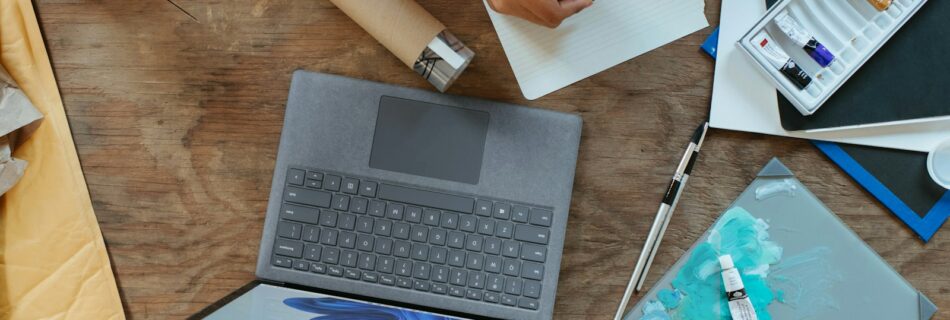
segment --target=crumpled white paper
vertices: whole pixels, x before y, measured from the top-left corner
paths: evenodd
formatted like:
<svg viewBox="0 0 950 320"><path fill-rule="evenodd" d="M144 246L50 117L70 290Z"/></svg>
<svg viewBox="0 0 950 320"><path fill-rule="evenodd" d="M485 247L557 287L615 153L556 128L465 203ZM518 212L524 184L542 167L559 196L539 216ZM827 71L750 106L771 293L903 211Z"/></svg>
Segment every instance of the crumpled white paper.
<svg viewBox="0 0 950 320"><path fill-rule="evenodd" d="M18 143L26 140L42 118L42 114L36 109L25 94L21 91L6 70L0 64L0 195L2 195L14 185L23 175L27 165L26 161L11 157L13 150Z"/></svg>

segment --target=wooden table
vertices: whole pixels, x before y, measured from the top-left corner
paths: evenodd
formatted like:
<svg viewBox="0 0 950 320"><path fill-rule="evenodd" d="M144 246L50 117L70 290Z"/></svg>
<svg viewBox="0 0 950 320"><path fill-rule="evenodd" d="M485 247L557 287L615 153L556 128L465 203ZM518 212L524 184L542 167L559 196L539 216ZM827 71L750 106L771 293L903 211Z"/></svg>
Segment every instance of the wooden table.
<svg viewBox="0 0 950 320"><path fill-rule="evenodd" d="M300 68L432 90L429 86L327 1L299 0L226 1L222 0L172 1L92 1L38 0L38 10L94 205L110 253L127 313L133 318L177 318L189 315L254 279L254 269L291 73ZM481 0L429 0L420 2L477 53L474 62L449 92L580 114L585 122L555 313L556 318L611 318L670 176L695 125L708 115L714 62L697 48L712 29L708 28L533 102L523 99ZM771 157L779 156L809 188L916 287L932 298L942 310L938 318L950 318L950 232L939 232L927 245L805 140L713 130L661 248L649 280L652 284L705 231ZM711 25L718 25L719 0L708 0L706 14Z"/></svg>

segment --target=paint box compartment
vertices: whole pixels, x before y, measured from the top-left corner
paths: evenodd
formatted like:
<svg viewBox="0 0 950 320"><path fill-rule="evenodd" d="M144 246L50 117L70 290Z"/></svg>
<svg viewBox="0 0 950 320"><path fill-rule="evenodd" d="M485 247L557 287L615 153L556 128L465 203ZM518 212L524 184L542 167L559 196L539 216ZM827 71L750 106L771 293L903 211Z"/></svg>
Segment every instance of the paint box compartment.
<svg viewBox="0 0 950 320"><path fill-rule="evenodd" d="M866 0L782 0L775 4L736 44L754 63L785 97L804 115L813 114L925 4L927 0L894 0L886 11L878 11ZM786 13L836 57L830 65L823 67L778 26L777 17ZM803 71L811 78L811 82L802 89L772 64L766 54L761 51L761 36L765 32L771 39L770 44L778 47Z"/></svg>

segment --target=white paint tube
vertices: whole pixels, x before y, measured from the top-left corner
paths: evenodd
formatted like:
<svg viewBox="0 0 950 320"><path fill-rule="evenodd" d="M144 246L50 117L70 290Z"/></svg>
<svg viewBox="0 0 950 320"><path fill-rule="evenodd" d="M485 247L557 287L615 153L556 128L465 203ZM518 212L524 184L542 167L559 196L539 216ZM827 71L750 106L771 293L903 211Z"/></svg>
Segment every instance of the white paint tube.
<svg viewBox="0 0 950 320"><path fill-rule="evenodd" d="M728 305L731 317L735 320L758 320L753 306L746 292L739 272L735 267L731 255L724 255L719 257L719 261L722 268L722 276L728 301Z"/></svg>

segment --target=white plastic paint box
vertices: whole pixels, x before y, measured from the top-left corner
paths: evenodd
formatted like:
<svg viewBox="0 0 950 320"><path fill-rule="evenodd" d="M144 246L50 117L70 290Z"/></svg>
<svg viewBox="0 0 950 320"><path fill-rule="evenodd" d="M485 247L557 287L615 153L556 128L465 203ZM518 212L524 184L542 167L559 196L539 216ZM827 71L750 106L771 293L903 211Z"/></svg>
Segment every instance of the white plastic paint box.
<svg viewBox="0 0 950 320"><path fill-rule="evenodd" d="M737 46L751 58L754 63L784 96L804 115L811 115L867 61L922 7L927 0L894 0L885 11L879 11L866 0L780 0L738 41ZM816 41L822 45L821 54L816 54L815 41L802 46L802 39ZM790 59L783 65L778 62L782 52ZM831 54L834 58L829 65L827 59Z"/></svg>

